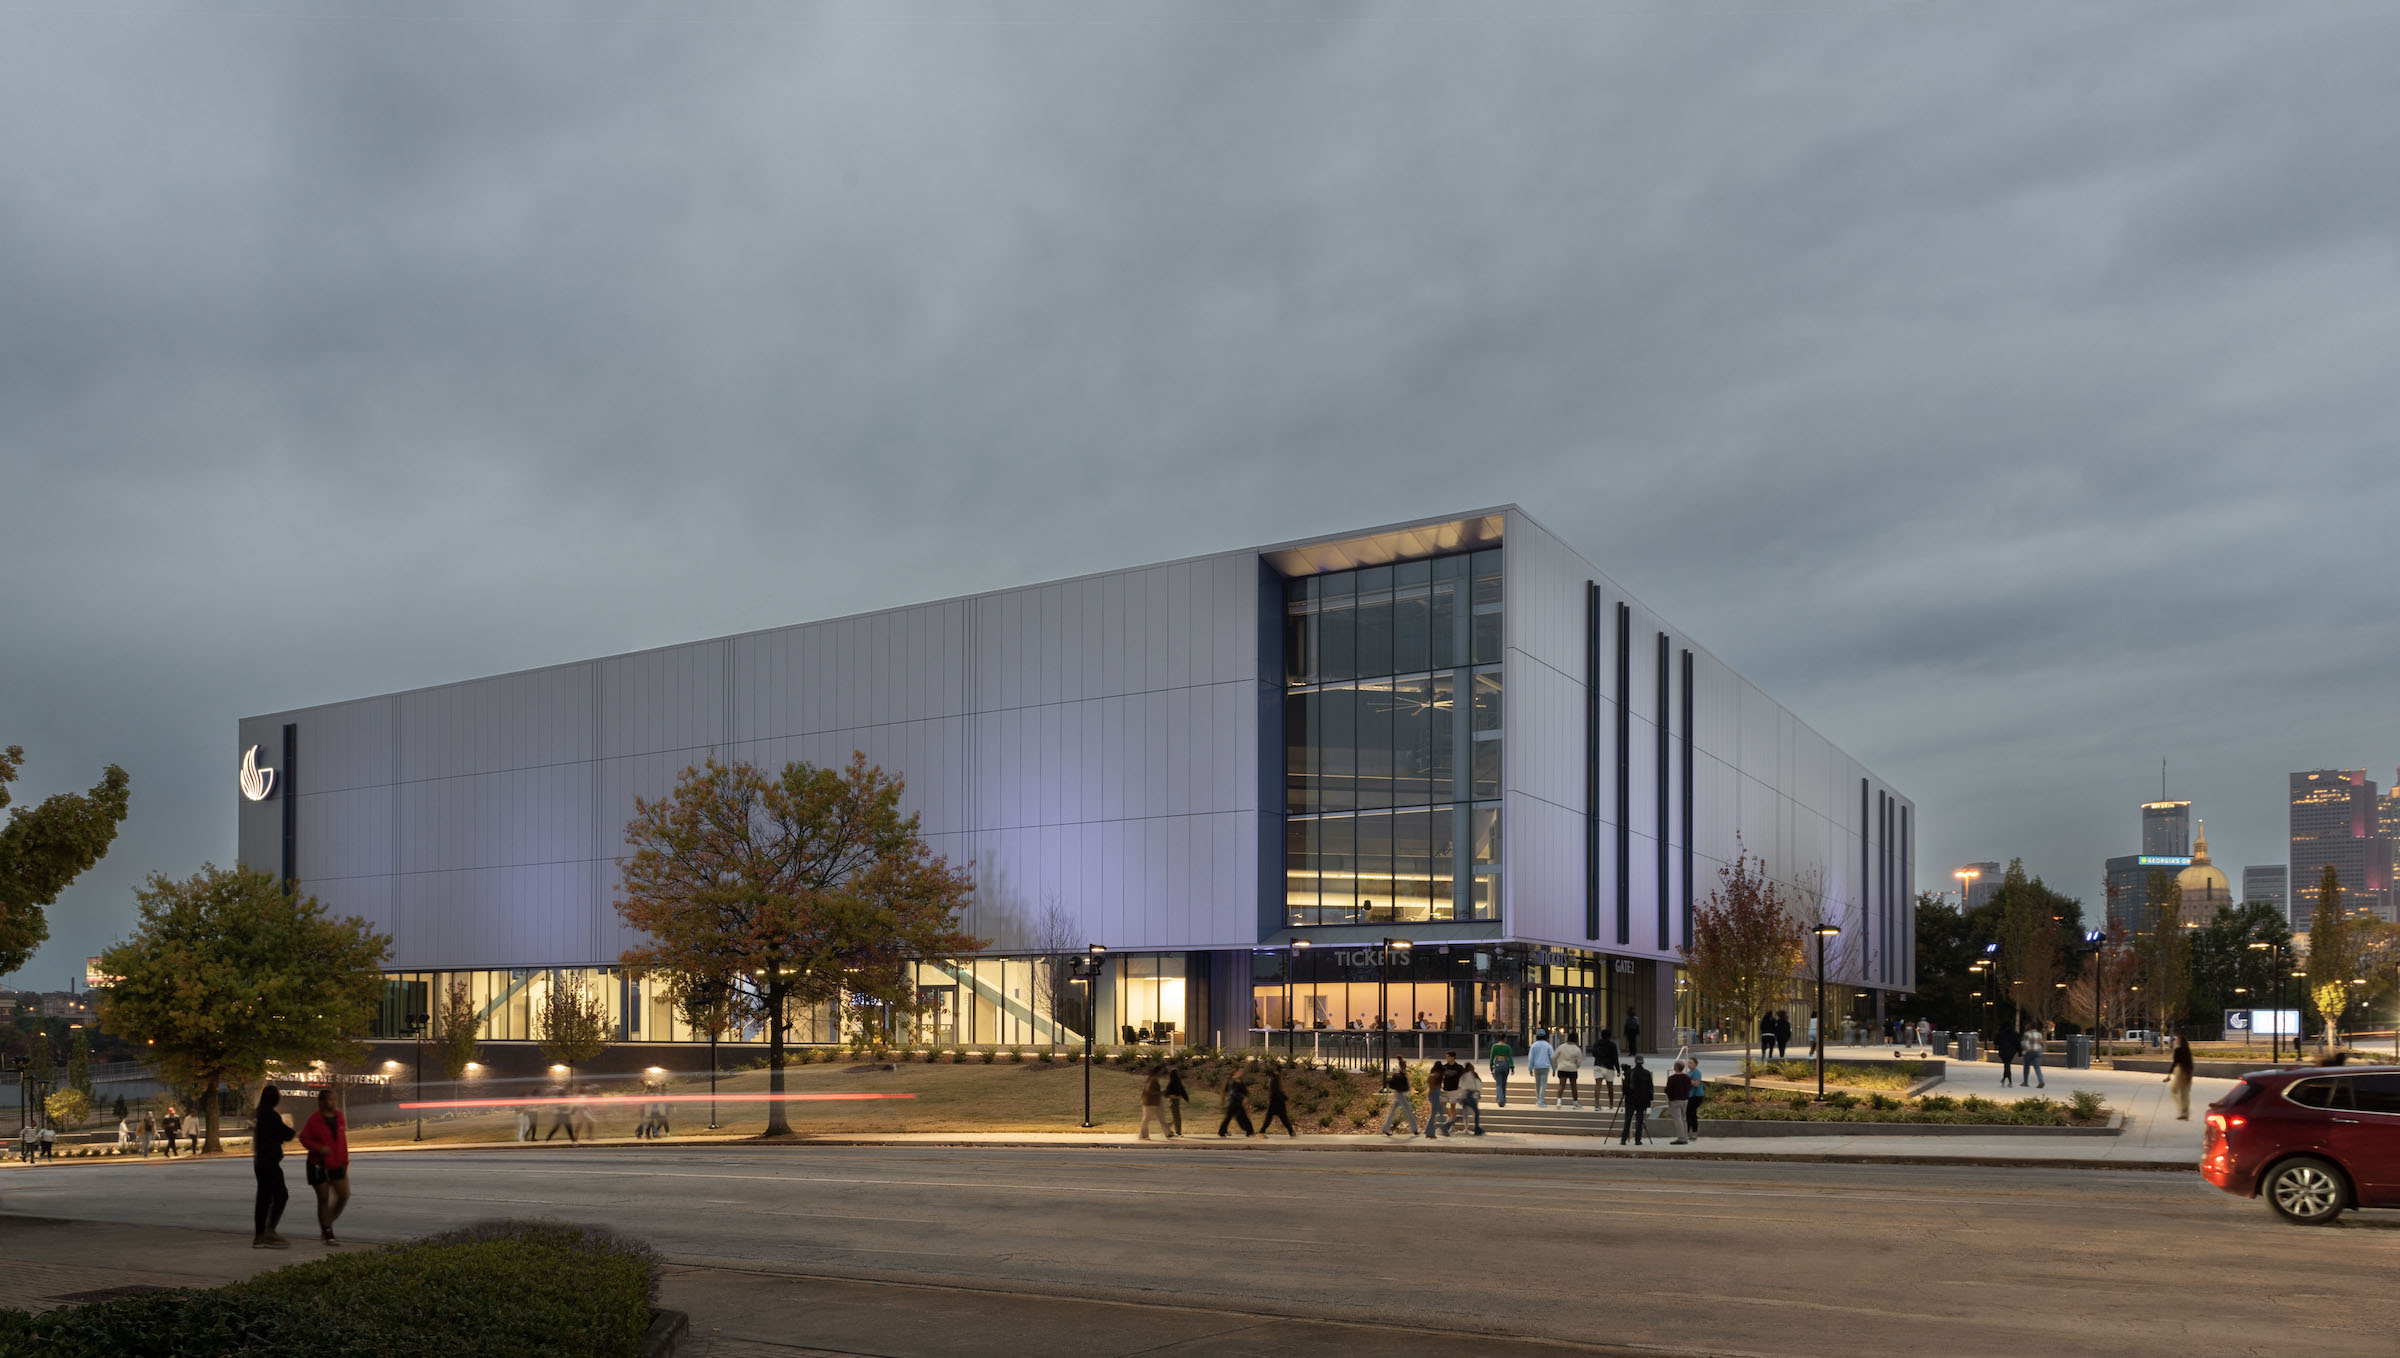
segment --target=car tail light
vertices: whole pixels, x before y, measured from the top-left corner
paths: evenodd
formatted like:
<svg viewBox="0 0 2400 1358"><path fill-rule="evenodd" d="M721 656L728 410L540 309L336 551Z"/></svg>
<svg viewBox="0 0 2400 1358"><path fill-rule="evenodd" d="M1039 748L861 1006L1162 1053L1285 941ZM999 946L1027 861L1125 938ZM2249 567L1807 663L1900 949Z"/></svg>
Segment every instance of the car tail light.
<svg viewBox="0 0 2400 1358"><path fill-rule="evenodd" d="M2247 1119L2240 1115L2232 1115L2211 1111L2206 1116L2206 1125L2211 1129L2222 1133L2245 1125Z"/></svg>

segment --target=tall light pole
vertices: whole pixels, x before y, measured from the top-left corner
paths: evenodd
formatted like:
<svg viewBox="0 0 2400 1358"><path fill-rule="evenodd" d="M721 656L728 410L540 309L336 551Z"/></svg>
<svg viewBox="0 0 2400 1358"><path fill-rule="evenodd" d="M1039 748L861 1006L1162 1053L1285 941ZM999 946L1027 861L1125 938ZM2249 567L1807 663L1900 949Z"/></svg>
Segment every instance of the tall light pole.
<svg viewBox="0 0 2400 1358"><path fill-rule="evenodd" d="M1953 876L1961 882L1960 912L1963 916L1969 908L1972 884L1982 875L1979 868L1962 868L1954 871Z"/></svg>
<svg viewBox="0 0 2400 1358"><path fill-rule="evenodd" d="M1821 922L1813 928L1817 952L1816 979L1815 1053L1817 1058L1818 1100L1825 1098L1826 1041L1828 1034L1824 998L1827 940L1840 932L1839 926L1828 922Z"/></svg>
<svg viewBox="0 0 2400 1358"><path fill-rule="evenodd" d="M422 1067L423 1045L430 1019L427 1013L411 1013L405 1017L410 1033L415 1040L415 1100L422 1104ZM421 1106L416 1119L414 1140L423 1141Z"/></svg>
<svg viewBox="0 0 2400 1358"><path fill-rule="evenodd" d="M2104 978L2105 948L2109 940L2109 933L2104 929L2085 933L2085 950L2092 957L2094 1000L2093 1006L2094 1052L2097 1055L2097 1043L2105 1041L2105 1001Z"/></svg>
<svg viewBox="0 0 2400 1358"><path fill-rule="evenodd" d="M1289 956L1287 961L1286 1004L1286 1020L1287 1052L1296 1055L1297 1039L1297 1023L1294 1009L1298 958L1313 945L1309 939L1294 939L1289 945Z"/></svg>
<svg viewBox="0 0 2400 1358"><path fill-rule="evenodd" d="M1380 1022L1382 1026L1382 1067L1387 1076L1390 1068L1390 1041L1392 1028L1388 1005L1388 976L1392 954L1396 951L1406 952L1411 946L1410 940L1384 937L1379 957L1379 996Z"/></svg>
<svg viewBox="0 0 2400 1358"><path fill-rule="evenodd" d="M1087 1129L1094 1127L1091 1110L1091 1069L1093 1058L1093 1038L1097 1023L1097 982L1103 970L1105 947L1096 943L1089 945L1085 956L1073 960L1070 965L1072 978L1086 984L1087 1012L1085 1017L1086 1049L1084 1064L1084 1115L1081 1127Z"/></svg>
<svg viewBox="0 0 2400 1358"><path fill-rule="evenodd" d="M2281 945L2268 941L2253 941L2246 945L2251 950L2264 951L2270 953L2270 964L2274 969L2276 980L2274 995L2275 1009L2270 1011L2271 1034L2271 1062L2280 1063L2280 1010L2283 990L2282 979L2283 967Z"/></svg>

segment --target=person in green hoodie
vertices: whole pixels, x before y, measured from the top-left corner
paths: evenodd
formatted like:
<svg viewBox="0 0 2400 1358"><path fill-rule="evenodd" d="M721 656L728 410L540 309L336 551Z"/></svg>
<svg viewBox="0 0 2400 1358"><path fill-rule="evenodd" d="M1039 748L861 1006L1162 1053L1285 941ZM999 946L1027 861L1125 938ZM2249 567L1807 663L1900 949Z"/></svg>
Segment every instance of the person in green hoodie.
<svg viewBox="0 0 2400 1358"><path fill-rule="evenodd" d="M1489 1054L1489 1065L1496 1089L1496 1105L1502 1107L1507 1107L1507 1084L1509 1075L1513 1069L1514 1052L1504 1038L1495 1038Z"/></svg>

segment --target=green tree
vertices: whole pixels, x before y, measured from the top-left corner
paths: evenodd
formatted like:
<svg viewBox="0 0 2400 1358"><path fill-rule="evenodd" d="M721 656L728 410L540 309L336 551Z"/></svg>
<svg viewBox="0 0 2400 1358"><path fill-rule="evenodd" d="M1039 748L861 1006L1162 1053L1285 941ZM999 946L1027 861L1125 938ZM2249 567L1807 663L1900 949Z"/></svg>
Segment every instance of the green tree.
<svg viewBox="0 0 2400 1358"><path fill-rule="evenodd" d="M46 1021L37 1018L29 1035L27 1068L34 1082L47 1084L55 1082L57 1072L47 1033Z"/></svg>
<svg viewBox="0 0 2400 1358"><path fill-rule="evenodd" d="M72 1027L72 1044L67 1067L66 1086L82 1091L88 1098L93 1092L93 1083L90 1071L90 1049L86 1030L78 1023Z"/></svg>
<svg viewBox="0 0 2400 1358"><path fill-rule="evenodd" d="M622 955L623 964L639 973L731 977L733 1012L769 1028L769 1092L783 1093L786 1031L793 1009L856 995L906 1013L918 1008L911 963L978 950L984 943L960 931L957 917L972 893L970 879L925 848L916 816L899 812L903 783L856 755L843 770L792 762L773 778L745 762L686 769L671 792L657 800L639 799L625 839L634 852L624 861L618 914L651 941ZM767 1136L791 1134L783 1102L768 1101Z"/></svg>
<svg viewBox="0 0 2400 1358"><path fill-rule="evenodd" d="M121 1120L127 1118L129 1111L124 1095L120 1094L114 1099L113 1114Z"/></svg>
<svg viewBox="0 0 2400 1358"><path fill-rule="evenodd" d="M1999 944L1997 985L1984 987L1996 1000L2005 998L2020 1017L2011 1020L2021 1025L2026 1018L2045 1024L2056 1016L2072 943L2082 933L2082 903L2048 887L2040 877L2027 878L2021 859L2012 859L1999 887L1988 902L1969 918L1971 928L1986 910L1993 940Z"/></svg>
<svg viewBox="0 0 2400 1358"><path fill-rule="evenodd" d="M477 1037L481 1016L473 1001L471 987L464 977L453 977L446 985L439 1008L436 1044L438 1059L449 1080L455 1082L462 1078L468 1066L477 1060L479 1053Z"/></svg>
<svg viewBox="0 0 2400 1358"><path fill-rule="evenodd" d="M573 1068L599 1056L610 1044L612 1028L602 996L583 975L554 972L534 1014L537 1041L551 1061Z"/></svg>
<svg viewBox="0 0 2400 1358"><path fill-rule="evenodd" d="M2358 922L2353 920L2343 904L2343 889L2335 866L2327 863L2323 870L2311 919L2305 969L2305 990L2323 1025L2323 1041L2327 1051L2338 1047L2340 1018L2355 995L2349 982L2359 976L2365 935Z"/></svg>
<svg viewBox="0 0 2400 1358"><path fill-rule="evenodd" d="M1920 893L1915 906L1918 981L1915 996L1924 1013L1941 1029L1951 1032L1973 1031L1980 1027L1981 1001L1973 997L1975 975L1967 968L1980 957L1980 943L1972 937L1970 918L1934 893Z"/></svg>
<svg viewBox="0 0 2400 1358"><path fill-rule="evenodd" d="M150 1044L168 1081L204 1091L207 1150L219 1151L220 1087L244 1087L263 1078L268 1064L362 1059L363 1041L383 995L382 965L391 941L357 918L335 918L314 898L285 892L271 875L242 867L226 870L210 864L184 881L153 874L138 895L140 919L134 935L103 954L103 969L117 980L100 993L100 1019L111 1032Z"/></svg>
<svg viewBox="0 0 2400 1358"><path fill-rule="evenodd" d="M2192 939L2185 925L2180 887L2163 869L2151 872L2137 948L2141 956L2144 1002L2154 1021L2152 1027L2163 1035L2178 1024L2188 1009L2193 983Z"/></svg>
<svg viewBox="0 0 2400 1358"><path fill-rule="evenodd" d="M1781 887L1767 875L1765 864L1741 851L1737 837L1737 861L1718 869L1719 884L1695 910L1692 919L1692 943L1686 951L1686 967L1694 992L1703 1002L1732 1013L1743 1036L1746 1081L1750 1071L1750 1053L1758 1018L1773 997L1779 996L1803 964L1803 926L1791 913Z"/></svg>
<svg viewBox="0 0 2400 1358"><path fill-rule="evenodd" d="M48 937L46 909L66 886L106 854L128 809L129 779L124 770L113 764L106 767L101 781L85 794L57 793L35 806L15 809L0 830L0 977L21 968ZM9 784L16 779L22 764L22 747L11 745L0 751L0 810L10 806Z"/></svg>
<svg viewBox="0 0 2400 1358"><path fill-rule="evenodd" d="M44 1101L44 1109L52 1126L63 1132L75 1129L89 1118L92 1107L91 1097L84 1091L70 1086L51 1093Z"/></svg>
<svg viewBox="0 0 2400 1358"><path fill-rule="evenodd" d="M2273 1004L2271 960L2275 952L2250 946L2255 943L2288 949L2291 936L2283 911L2271 902L2256 901L2219 909L2215 917L2192 933L2192 1009L2202 1016L2221 1015L2225 1009L2267 1009Z"/></svg>

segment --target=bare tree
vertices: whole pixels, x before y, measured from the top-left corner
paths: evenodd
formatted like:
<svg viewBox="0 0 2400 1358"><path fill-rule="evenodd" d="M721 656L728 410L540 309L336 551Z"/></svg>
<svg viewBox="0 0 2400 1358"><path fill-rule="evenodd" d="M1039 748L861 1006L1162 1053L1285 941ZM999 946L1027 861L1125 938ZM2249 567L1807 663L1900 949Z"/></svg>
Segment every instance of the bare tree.
<svg viewBox="0 0 2400 1358"><path fill-rule="evenodd" d="M1073 958L1085 950L1088 942L1080 937L1080 924L1075 914L1054 896L1049 899L1041 915L1033 922L1032 943L1038 955L1033 965L1036 1020L1046 1019L1052 1024L1054 1037L1066 1009L1078 998L1070 969Z"/></svg>
<svg viewBox="0 0 2400 1358"><path fill-rule="evenodd" d="M1849 900L1830 893L1828 871L1821 863L1799 871L1792 880L1788 906L1803 935L1803 959L1795 977L1805 999L1812 1003L1820 988L1829 996L1846 996L1850 977L1856 969L1852 961L1864 932L1853 924ZM1840 932L1825 937L1821 970L1817 945L1817 929L1830 926ZM1820 1037L1829 1028L1824 1014L1816 1015Z"/></svg>
<svg viewBox="0 0 2400 1358"><path fill-rule="evenodd" d="M1749 1050L1758 1015L1766 1000L1788 985L1802 954L1802 928L1792 917L1779 885L1767 875L1764 862L1741 852L1737 836L1737 859L1719 870L1719 885L1693 913L1693 941L1686 951L1688 973L1698 998L1736 1013L1743 1034L1745 1076L1750 1070Z"/></svg>

